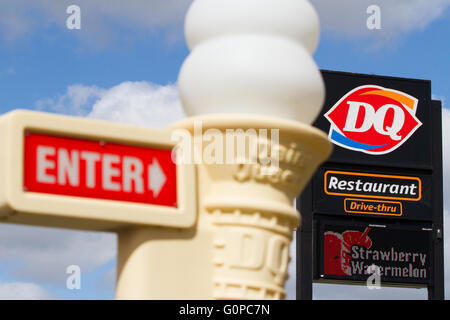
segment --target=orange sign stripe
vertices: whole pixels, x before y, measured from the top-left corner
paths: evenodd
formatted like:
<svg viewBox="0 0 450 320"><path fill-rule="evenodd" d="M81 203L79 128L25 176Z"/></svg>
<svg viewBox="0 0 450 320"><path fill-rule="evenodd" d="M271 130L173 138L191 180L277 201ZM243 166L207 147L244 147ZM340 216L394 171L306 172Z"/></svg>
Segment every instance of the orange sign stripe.
<svg viewBox="0 0 450 320"><path fill-rule="evenodd" d="M411 109L414 110L415 102L414 100L404 95L394 92L387 91L381 90L372 90L374 91L370 91L360 94L363 95L371 95L369 94L382 96L390 98L400 102Z"/></svg>

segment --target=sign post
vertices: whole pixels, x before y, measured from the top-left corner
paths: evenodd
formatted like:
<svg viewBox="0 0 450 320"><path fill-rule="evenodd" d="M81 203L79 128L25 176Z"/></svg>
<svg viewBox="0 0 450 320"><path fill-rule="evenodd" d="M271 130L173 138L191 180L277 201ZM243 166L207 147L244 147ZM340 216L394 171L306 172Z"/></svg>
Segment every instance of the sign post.
<svg viewBox="0 0 450 320"><path fill-rule="evenodd" d="M444 279L444 239L443 198L443 179L442 148L442 105L440 101L432 101L432 112L433 130L432 134L433 138L433 166L434 170L433 189L434 191L432 201L434 209L433 212L433 228L435 231L432 238L433 244L432 271L434 276L432 280L432 285L428 286L428 298L431 300L445 300Z"/></svg>
<svg viewBox="0 0 450 320"><path fill-rule="evenodd" d="M331 145L323 132L310 126L323 102L323 83L316 65L311 58L318 41L318 17L309 1L287 0L268 0L262 6L255 0L229 0L215 1L195 0L186 17L185 32L191 53L184 63L179 75L178 84L183 106L189 118L170 127L176 135L193 141L182 145L185 151L194 146L192 152L187 152L196 160L198 197L197 222L193 228L181 230L167 230L153 228L121 230L119 234L119 258L117 292L117 298L235 299L283 299L285 295L284 284L287 278L290 243L293 231L300 223L300 214L291 205L319 164L330 155Z"/></svg>
<svg viewBox="0 0 450 320"><path fill-rule="evenodd" d="M291 205L320 164L331 154L331 146L325 134L310 125L322 105L324 93L322 77L311 57L318 43L319 26L317 14L307 0L268 0L262 8L256 0L228 0L214 1L195 0L189 10L186 21L186 36L192 52L183 65L178 82L182 103L189 118L164 130L154 130L25 111L15 111L0 117L0 142L4 151L0 156L0 202L0 216L4 222L90 230L118 232L118 273L116 299L284 299L284 285L288 275L289 247L293 230L300 224L300 213Z"/></svg>
<svg viewBox="0 0 450 320"><path fill-rule="evenodd" d="M329 138L336 146L332 156L319 169L297 202L298 208L305 217L305 222L298 232L299 258L298 271L299 278L297 299L312 299L312 282L319 282L364 285L371 274L369 267L374 264L381 274L381 286L428 287L429 299L443 299L443 250L442 147L441 107L439 102L431 100L431 87L428 81L322 71L327 89L326 103L314 126L329 132Z"/></svg>

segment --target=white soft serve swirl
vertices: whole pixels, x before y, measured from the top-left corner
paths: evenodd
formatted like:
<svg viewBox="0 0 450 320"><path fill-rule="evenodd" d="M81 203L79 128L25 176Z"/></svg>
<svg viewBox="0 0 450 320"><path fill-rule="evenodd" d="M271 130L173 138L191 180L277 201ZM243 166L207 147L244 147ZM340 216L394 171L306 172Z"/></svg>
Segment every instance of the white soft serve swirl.
<svg viewBox="0 0 450 320"><path fill-rule="evenodd" d="M182 104L188 116L225 113L253 114L285 118L311 124L321 109L324 98L324 85L319 71L311 56L317 47L319 35L319 22L315 10L307 0L195 0L188 12L185 25L185 31L187 42L192 52L184 63L180 72L178 83Z"/></svg>

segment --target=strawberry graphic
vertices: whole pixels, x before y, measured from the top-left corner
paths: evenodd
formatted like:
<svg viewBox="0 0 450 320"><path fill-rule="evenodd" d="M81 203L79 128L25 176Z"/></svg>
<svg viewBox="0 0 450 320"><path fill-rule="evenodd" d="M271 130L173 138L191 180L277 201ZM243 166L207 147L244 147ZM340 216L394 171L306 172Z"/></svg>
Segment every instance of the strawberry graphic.
<svg viewBox="0 0 450 320"><path fill-rule="evenodd" d="M354 246L364 247L368 249L372 247L372 240L367 236L371 228L367 228L364 232L349 230L341 234L334 232L325 232L324 251L324 269L325 274L334 275L352 275L350 263L351 259L351 248Z"/></svg>

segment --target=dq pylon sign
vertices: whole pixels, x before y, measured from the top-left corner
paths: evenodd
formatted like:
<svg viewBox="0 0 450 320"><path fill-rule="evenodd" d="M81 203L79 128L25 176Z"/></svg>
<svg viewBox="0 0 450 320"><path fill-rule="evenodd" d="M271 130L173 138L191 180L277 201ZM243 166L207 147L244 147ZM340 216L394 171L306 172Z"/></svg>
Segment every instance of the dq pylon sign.
<svg viewBox="0 0 450 320"><path fill-rule="evenodd" d="M429 299L444 299L443 262L442 148L441 103L431 99L431 83L427 81L326 71L322 71L326 86L326 102L314 125L329 134L329 139L335 146L332 156L319 169L297 203L298 209L302 213L303 223L298 233L298 275L297 297L303 299L312 299L312 282L321 282L366 285L367 281L375 272L379 275L382 286L428 287Z"/></svg>
<svg viewBox="0 0 450 320"><path fill-rule="evenodd" d="M91 230L114 230L128 226L162 226L182 228L192 227L196 220L195 172L193 167L188 165L176 165L172 158L173 144L170 131L148 129L92 120L19 110L8 113L0 117L0 143L3 147L0 157L0 216L3 222Z"/></svg>

